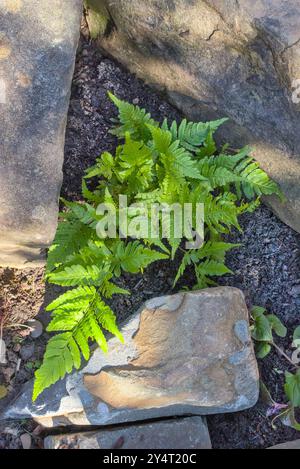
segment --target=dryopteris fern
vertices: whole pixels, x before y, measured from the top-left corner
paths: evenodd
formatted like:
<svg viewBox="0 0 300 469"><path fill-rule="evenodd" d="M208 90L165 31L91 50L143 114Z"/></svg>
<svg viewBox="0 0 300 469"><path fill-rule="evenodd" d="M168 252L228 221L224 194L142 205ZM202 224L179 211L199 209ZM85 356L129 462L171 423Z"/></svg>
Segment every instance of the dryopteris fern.
<svg viewBox="0 0 300 469"><path fill-rule="evenodd" d="M46 309L53 315L47 331L59 333L49 340L42 366L36 371L33 398L37 398L42 391L72 371L81 367L82 359L88 360L90 355L90 341L96 342L103 351L108 351L104 330L123 340L116 324L115 314L104 300L116 294L130 294L119 286L113 281L124 272L134 274L142 271L153 262L165 259L173 260L176 255L181 256L182 260L174 282L176 284L188 266L192 266L195 274L195 289L215 285L214 278L231 272L225 265L226 252L239 246L222 241L222 235L230 232L233 228L240 229L238 218L243 212L256 210L261 195L272 194L282 195L276 185L250 156L247 148L231 156L224 150L218 154L213 134L226 119L205 123L194 123L183 120L179 126L175 121L170 126L166 119L161 127L144 110L122 101L110 94L112 100L119 110L119 123L111 132L122 140L114 156L106 151L96 160L96 164L86 172L82 185L83 202L64 202L67 209L62 215L53 245L49 251L46 277L48 282L64 287L73 287L49 305ZM204 203L205 243L200 249L187 250L183 248L181 238L170 235L168 239L152 239L147 233L138 239L120 239L122 231L119 221L124 209L119 206L119 195L127 195L129 204L143 201L149 209L144 216L148 219L152 204L192 204L193 208L199 203ZM110 203L116 212L116 238L99 239L96 228L103 215L98 213L97 208L102 203ZM96 178L95 190L90 189L89 181Z"/></svg>

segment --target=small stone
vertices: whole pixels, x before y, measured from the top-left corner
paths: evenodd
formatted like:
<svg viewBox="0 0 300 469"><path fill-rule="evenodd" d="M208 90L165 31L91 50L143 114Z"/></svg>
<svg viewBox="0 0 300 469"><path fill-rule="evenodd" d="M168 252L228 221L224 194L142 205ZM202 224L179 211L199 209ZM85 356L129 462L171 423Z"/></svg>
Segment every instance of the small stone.
<svg viewBox="0 0 300 469"><path fill-rule="evenodd" d="M281 444L269 448L267 449L276 450L300 450L300 440L296 440L294 441L288 442Z"/></svg>
<svg viewBox="0 0 300 469"><path fill-rule="evenodd" d="M117 427L113 429L94 432L51 436L46 438L44 442L45 449L133 449L170 449L174 450L185 449L211 449L211 443L206 421L200 417L188 417L183 419L169 420L153 423L147 423L125 427Z"/></svg>
<svg viewBox="0 0 300 469"><path fill-rule="evenodd" d="M4 340L2 339L0 339L0 364L5 364L7 363L6 356L6 344Z"/></svg>
<svg viewBox="0 0 300 469"><path fill-rule="evenodd" d="M291 291L291 295L296 298L300 297L300 285L298 285L293 287L292 287Z"/></svg>
<svg viewBox="0 0 300 469"><path fill-rule="evenodd" d="M134 98L132 102L134 105L138 105L139 103L139 98Z"/></svg>
<svg viewBox="0 0 300 469"><path fill-rule="evenodd" d="M20 438L22 445L23 449L25 449L27 450L31 448L32 440L31 436L27 433L25 433L21 435Z"/></svg>
<svg viewBox="0 0 300 469"><path fill-rule="evenodd" d="M22 346L21 350L20 351L20 355L23 361L27 361L33 356L35 348L34 344L28 344L30 345L26 345Z"/></svg>
<svg viewBox="0 0 300 469"><path fill-rule="evenodd" d="M4 367L2 371L3 374L5 378L6 382L10 382L10 381L13 376L15 372L15 368L9 367Z"/></svg>
<svg viewBox="0 0 300 469"><path fill-rule="evenodd" d="M19 353L21 348L21 344L18 343L14 345L13 350L15 353Z"/></svg>
<svg viewBox="0 0 300 469"><path fill-rule="evenodd" d="M43 332L43 325L40 321L36 320L31 320L33 321L29 321L28 324L30 326L31 330L30 334L32 338L36 339L37 338L41 336Z"/></svg>

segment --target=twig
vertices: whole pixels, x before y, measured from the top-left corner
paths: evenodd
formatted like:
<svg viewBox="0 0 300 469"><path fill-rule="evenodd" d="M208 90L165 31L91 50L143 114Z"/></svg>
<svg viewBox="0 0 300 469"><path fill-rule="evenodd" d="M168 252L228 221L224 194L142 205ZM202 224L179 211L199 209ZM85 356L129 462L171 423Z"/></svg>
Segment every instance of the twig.
<svg viewBox="0 0 300 469"><path fill-rule="evenodd" d="M20 324L16 323L17 324L8 324L6 327L8 328L21 327L29 329L31 331L33 331L33 328L24 324Z"/></svg>
<svg viewBox="0 0 300 469"><path fill-rule="evenodd" d="M278 353L282 356L296 369L300 369L300 367L294 363L288 355L274 342L270 342L270 345L272 345Z"/></svg>

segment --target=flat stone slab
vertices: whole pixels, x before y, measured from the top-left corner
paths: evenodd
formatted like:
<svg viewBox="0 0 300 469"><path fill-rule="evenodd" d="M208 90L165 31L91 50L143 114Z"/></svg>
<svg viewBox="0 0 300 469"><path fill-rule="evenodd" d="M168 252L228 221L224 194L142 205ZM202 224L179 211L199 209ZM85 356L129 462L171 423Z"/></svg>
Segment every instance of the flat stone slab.
<svg viewBox="0 0 300 469"><path fill-rule="evenodd" d="M211 443L206 421L201 417L195 416L180 419L168 420L151 423L106 429L99 431L73 434L50 436L44 440L44 449L151 449L211 449Z"/></svg>
<svg viewBox="0 0 300 469"><path fill-rule="evenodd" d="M82 372L75 372L45 391L33 405L31 401L32 383L28 384L19 397L6 411L4 418L19 418L33 417L45 426L55 426L72 424L85 425L103 425L188 414L205 415L239 411L255 406L259 395L259 378L256 360L249 330L248 313L243 294L239 289L228 287L218 287L195 292L188 292L153 299L149 301L121 328L125 341L125 346L115 338L109 339L109 353L105 354L98 348Z"/></svg>
<svg viewBox="0 0 300 469"><path fill-rule="evenodd" d="M276 450L300 450L300 440L294 440L296 441L287 442L282 444L276 445L272 447L271 447L267 449Z"/></svg>
<svg viewBox="0 0 300 469"><path fill-rule="evenodd" d="M64 151L64 139L71 86L82 13L82 0L5 0L0 2L0 190L0 266L23 267L43 263L43 251L52 241L56 231L58 210L58 199L62 181L62 170Z"/></svg>

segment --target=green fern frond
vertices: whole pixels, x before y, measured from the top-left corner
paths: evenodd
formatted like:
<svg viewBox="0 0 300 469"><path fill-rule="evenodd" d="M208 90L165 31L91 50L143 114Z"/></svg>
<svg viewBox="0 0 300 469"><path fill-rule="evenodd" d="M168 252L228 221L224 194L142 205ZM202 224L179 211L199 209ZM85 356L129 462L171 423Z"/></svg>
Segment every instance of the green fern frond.
<svg viewBox="0 0 300 469"><path fill-rule="evenodd" d="M119 166L118 175L120 182L127 185L128 189L124 191L125 193L129 192L129 194L145 191L149 186L152 181L153 177L152 169L154 165L151 150L142 142L137 142L132 139L129 133L126 132L125 137L125 142L120 152L119 152L117 161Z"/></svg>
<svg viewBox="0 0 300 469"><path fill-rule="evenodd" d="M233 249L237 248L241 246L241 244L236 244L223 242L213 241L208 241L198 250L194 254L198 261L208 257L212 259L217 261L224 262L225 258L227 252Z"/></svg>
<svg viewBox="0 0 300 469"><path fill-rule="evenodd" d="M119 110L119 117L120 125L116 127L110 132L120 138L124 138L127 132L136 140L141 140L146 143L150 140L151 134L147 126L148 125L154 126L158 125L145 110L133 105L119 99L111 93L108 94L110 98Z"/></svg>
<svg viewBox="0 0 300 469"><path fill-rule="evenodd" d="M240 244L227 243L223 242L209 241L205 243L200 249L196 250L187 251L184 255L181 263L176 275L173 286L175 286L179 280L183 275L187 267L191 265L197 266L200 260L207 258L209 258L209 262L217 262L217 265L223 265L225 260L226 254L229 251L235 248L240 247ZM202 266L202 271L205 276L210 275L208 271L204 271ZM208 264L201 264L205 266ZM228 273L227 271L224 273Z"/></svg>
<svg viewBox="0 0 300 469"><path fill-rule="evenodd" d="M35 379L33 393L33 401L35 401L40 394L47 388L54 384L61 379L63 379L67 373L70 373L75 365L79 370L81 363L81 359L78 360L78 347L73 338L71 333L67 332L62 334L57 335L50 339L47 346L42 366L35 372Z"/></svg>
<svg viewBox="0 0 300 469"><path fill-rule="evenodd" d="M96 285L100 285L105 277L106 273L105 271L101 270L98 266L94 265L87 266L85 267L81 265L73 265L71 266L59 271L48 274L48 280L50 283L62 286L66 286L89 285L89 286Z"/></svg>
<svg viewBox="0 0 300 469"><path fill-rule="evenodd" d="M234 155L229 155L223 154L209 158L206 158L199 163L199 167L201 174L206 175L209 171L209 167L221 170L228 174L228 184L234 183L239 197L240 199L244 194L248 200L265 195L276 194L282 198L282 194L277 184L269 178L269 177L260 167L258 163L248 156L251 151L250 147L244 147L241 151ZM232 181L230 181L230 173L232 176Z"/></svg>
<svg viewBox="0 0 300 469"><path fill-rule="evenodd" d="M209 157L205 157L200 160L197 165L199 171L202 176L207 179L210 185L211 189L222 188L220 187L231 185L231 184L240 182L241 178L232 171L226 168L213 163L214 158Z"/></svg>
<svg viewBox="0 0 300 469"><path fill-rule="evenodd" d="M219 262L214 260L207 260L203 263L201 263L197 265L197 270L198 274L206 276L222 276L226 274L233 274L233 273L223 262Z"/></svg>
<svg viewBox="0 0 300 469"><path fill-rule="evenodd" d="M80 286L75 289L70 290L61 295L46 307L46 311L52 311L56 309L67 311L76 309L81 310L85 309L85 308L95 296L96 292L95 287Z"/></svg>
<svg viewBox="0 0 300 469"><path fill-rule="evenodd" d="M106 179L110 180L112 177L114 172L115 162L115 161L112 155L108 152L104 152L96 161L96 165L93 166L86 170L86 174L83 179L91 179L95 177L99 177L103 176Z"/></svg>
<svg viewBox="0 0 300 469"><path fill-rule="evenodd" d="M219 127L225 123L228 119L224 118L219 120L214 121L205 123L198 123L188 122L185 118L178 127L177 121L173 121L169 129L168 123L166 118L164 121L162 127L163 130L170 131L173 141L179 140L181 146L190 151L195 152L198 148L204 144L206 140L210 133L213 134Z"/></svg>
<svg viewBox="0 0 300 469"><path fill-rule="evenodd" d="M158 260L168 259L168 255L154 250L152 250L139 243L139 241L130 242L126 244L122 241L119 241L113 248L112 268L116 276L121 276L121 270L131 273L137 273L144 270L147 266Z"/></svg>
<svg viewBox="0 0 300 469"><path fill-rule="evenodd" d="M51 310L57 303L58 307L53 310L52 315L52 320L47 329L49 332L58 331L66 331L51 338L47 346L42 365L35 373L35 380L33 394L33 401L37 398L43 390L60 380L64 378L67 373L71 373L74 368L79 369L81 365L81 353L86 360L90 357L89 344L89 339L95 341L104 352L108 352L107 342L104 334L102 328L114 335L122 342L125 341L116 324L116 319L114 314L110 307L104 303L97 293L95 288L89 289L77 289L64 295L60 298L59 302L51 305ZM72 309L76 296L81 298L85 295L87 302L81 310L77 309L73 312ZM68 298L72 302L68 306Z"/></svg>
<svg viewBox="0 0 300 469"><path fill-rule="evenodd" d="M194 265L197 282L196 288L205 288L208 286L218 285L210 277L222 276L228 274L234 274L223 262L219 262L214 260L209 260L209 259L202 263L194 264Z"/></svg>
<svg viewBox="0 0 300 469"><path fill-rule="evenodd" d="M46 271L48 273L63 263L66 258L84 246L91 235L91 229L77 220L67 220L59 223L53 244L48 252L47 267Z"/></svg>
<svg viewBox="0 0 300 469"><path fill-rule="evenodd" d="M229 233L231 228L233 227L239 230L241 230L238 220L239 213L236 204L236 195L229 193L225 193L215 197L210 193L206 198L204 204L205 217L205 221L207 225L211 232L215 234L224 233Z"/></svg>
<svg viewBox="0 0 300 469"><path fill-rule="evenodd" d="M110 299L114 295L120 294L125 295L130 295L129 291L118 286L112 282L110 282L110 278L112 278L112 274L108 274L108 276L103 282L99 290L101 294L105 297Z"/></svg>

